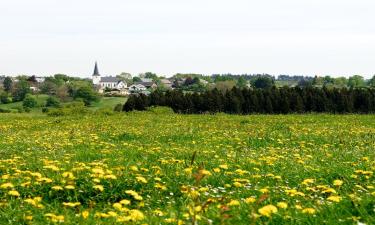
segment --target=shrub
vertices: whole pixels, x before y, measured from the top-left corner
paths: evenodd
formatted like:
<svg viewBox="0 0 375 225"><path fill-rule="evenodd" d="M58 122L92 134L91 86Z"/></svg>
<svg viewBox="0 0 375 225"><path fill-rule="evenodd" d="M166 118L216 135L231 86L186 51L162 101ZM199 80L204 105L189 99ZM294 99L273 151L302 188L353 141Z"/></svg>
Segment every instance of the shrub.
<svg viewBox="0 0 375 225"><path fill-rule="evenodd" d="M60 108L51 108L46 111L48 116L57 116L76 115L83 115L89 113L89 111L85 106L83 102L74 102L64 105L64 107Z"/></svg>
<svg viewBox="0 0 375 225"><path fill-rule="evenodd" d="M10 113L11 111L12 110L6 109L4 109L0 108L0 113Z"/></svg>
<svg viewBox="0 0 375 225"><path fill-rule="evenodd" d="M37 102L35 97L31 95L28 94L23 101L23 107L26 108L35 108L37 106Z"/></svg>
<svg viewBox="0 0 375 225"><path fill-rule="evenodd" d="M49 96L46 101L46 105L44 106L49 107L53 107L57 108L60 107L60 102L56 97L50 96Z"/></svg>
<svg viewBox="0 0 375 225"><path fill-rule="evenodd" d="M11 98L10 98L8 93L4 92L2 94L1 92L0 98L0 102L4 104L12 103L11 102Z"/></svg>
<svg viewBox="0 0 375 225"><path fill-rule="evenodd" d="M123 108L123 104L120 103L118 104L114 107L114 111L117 112L121 112Z"/></svg>

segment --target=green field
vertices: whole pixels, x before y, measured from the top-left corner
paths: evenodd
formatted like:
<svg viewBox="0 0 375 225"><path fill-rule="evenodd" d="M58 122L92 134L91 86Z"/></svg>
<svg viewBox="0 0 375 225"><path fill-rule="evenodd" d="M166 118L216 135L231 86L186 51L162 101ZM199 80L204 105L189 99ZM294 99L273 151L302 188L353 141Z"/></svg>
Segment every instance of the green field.
<svg viewBox="0 0 375 225"><path fill-rule="evenodd" d="M48 117L42 114L0 114L0 224L46 224L50 223L79 224L244 224L359 224L375 224L375 115L266 115L239 116L225 115L181 115L154 111L147 112L119 113L111 116L97 115L84 115L64 117Z"/></svg>
<svg viewBox="0 0 375 225"><path fill-rule="evenodd" d="M124 104L126 100L126 97L101 97L98 102L94 102L88 109L95 111L95 110L104 109L108 109L113 110L116 105L119 104ZM31 109L31 112L35 114L36 113L41 113L42 111L42 107L44 107L47 99L49 95L45 95L41 94L43 95L35 95L35 97L38 103L37 107ZM10 110L13 112L17 112L23 108L22 103L23 102L13 102L15 103L4 104L0 104L0 109L3 109ZM64 103L61 105L67 104L69 103Z"/></svg>

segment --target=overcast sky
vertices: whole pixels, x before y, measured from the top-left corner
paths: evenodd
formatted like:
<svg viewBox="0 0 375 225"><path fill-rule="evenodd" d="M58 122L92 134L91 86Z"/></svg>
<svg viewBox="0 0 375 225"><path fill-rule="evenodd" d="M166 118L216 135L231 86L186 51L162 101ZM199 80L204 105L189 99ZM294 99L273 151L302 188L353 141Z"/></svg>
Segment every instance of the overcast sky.
<svg viewBox="0 0 375 225"><path fill-rule="evenodd" d="M59 73L80 76L92 76L94 63L97 59L101 75L115 75L121 72L129 72L133 74L149 71L162 75L170 76L176 73L231 73L235 74L250 73L290 74L347 76L355 74L361 74L368 78L375 74L375 0L183 0L0 0L0 74L11 75L25 74L48 75Z"/></svg>

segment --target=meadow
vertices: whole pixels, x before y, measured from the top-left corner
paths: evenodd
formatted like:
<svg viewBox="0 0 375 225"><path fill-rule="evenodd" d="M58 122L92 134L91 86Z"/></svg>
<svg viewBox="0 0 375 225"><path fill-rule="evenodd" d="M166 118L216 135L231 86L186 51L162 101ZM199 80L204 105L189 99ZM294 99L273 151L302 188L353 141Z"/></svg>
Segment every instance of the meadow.
<svg viewBox="0 0 375 225"><path fill-rule="evenodd" d="M240 116L220 114L216 115L181 115L155 110L144 112L117 113L113 115L88 115L57 117L51 117L41 114L0 114L0 224L118 224L278 224L375 224L375 115L260 115Z"/></svg>

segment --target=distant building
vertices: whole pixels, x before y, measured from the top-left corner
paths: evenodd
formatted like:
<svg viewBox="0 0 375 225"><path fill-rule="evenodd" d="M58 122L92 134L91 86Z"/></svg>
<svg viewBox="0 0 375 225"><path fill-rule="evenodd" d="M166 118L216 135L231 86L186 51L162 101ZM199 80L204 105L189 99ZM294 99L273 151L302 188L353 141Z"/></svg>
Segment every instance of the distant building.
<svg viewBox="0 0 375 225"><path fill-rule="evenodd" d="M125 95L128 93L127 90L127 82L123 81L116 77L108 76L103 76L103 77L100 75L97 63L95 63L94 71L92 76L92 80L94 85L98 90L99 93L104 93L105 90L108 89L112 91L116 91L120 94Z"/></svg>
<svg viewBox="0 0 375 225"><path fill-rule="evenodd" d="M130 86L129 87L129 92L132 93L139 93L143 91L146 91L147 89L144 85L140 84L134 84Z"/></svg>
<svg viewBox="0 0 375 225"><path fill-rule="evenodd" d="M166 88L167 88L171 89L173 84L170 80L166 79L161 79L160 81L162 85Z"/></svg>

